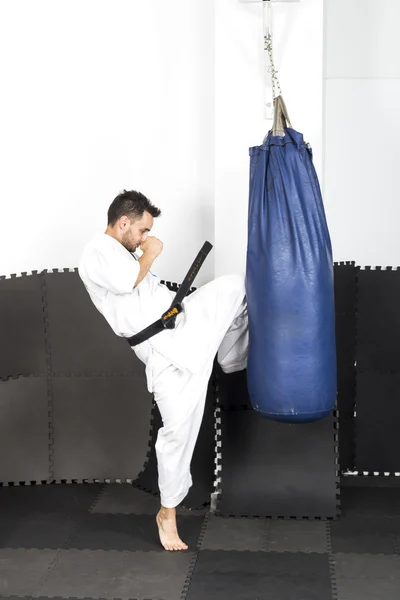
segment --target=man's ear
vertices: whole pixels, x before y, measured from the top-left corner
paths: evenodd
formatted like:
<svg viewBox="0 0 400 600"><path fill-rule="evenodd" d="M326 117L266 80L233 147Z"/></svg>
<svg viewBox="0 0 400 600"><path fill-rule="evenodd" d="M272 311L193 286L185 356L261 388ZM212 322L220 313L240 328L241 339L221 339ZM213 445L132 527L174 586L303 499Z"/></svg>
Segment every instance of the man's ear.
<svg viewBox="0 0 400 600"><path fill-rule="evenodd" d="M120 218L119 225L121 229L125 229L129 224L129 221L128 217L124 216L123 216Z"/></svg>

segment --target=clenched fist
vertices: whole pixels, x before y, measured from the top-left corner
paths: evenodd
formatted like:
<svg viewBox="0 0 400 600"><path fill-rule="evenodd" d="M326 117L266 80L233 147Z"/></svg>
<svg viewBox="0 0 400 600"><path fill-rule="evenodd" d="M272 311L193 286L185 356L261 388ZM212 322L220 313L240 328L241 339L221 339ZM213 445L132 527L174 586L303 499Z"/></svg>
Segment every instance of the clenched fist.
<svg viewBox="0 0 400 600"><path fill-rule="evenodd" d="M144 254L147 253L152 255L156 257L162 252L163 248L163 243L157 238L152 236L148 236L146 240L140 245L140 248Z"/></svg>

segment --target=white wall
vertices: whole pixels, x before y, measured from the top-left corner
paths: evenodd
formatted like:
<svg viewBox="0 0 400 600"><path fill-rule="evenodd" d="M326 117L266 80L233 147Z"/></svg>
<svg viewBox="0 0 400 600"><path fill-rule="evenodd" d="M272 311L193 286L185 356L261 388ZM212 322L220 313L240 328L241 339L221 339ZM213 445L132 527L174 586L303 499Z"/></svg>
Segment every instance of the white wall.
<svg viewBox="0 0 400 600"><path fill-rule="evenodd" d="M105 229L107 208L117 193L124 188L141 190L162 208L164 215L157 223L153 233L164 241L164 253L158 260L155 270L168 280L180 281L204 240L214 241L214 149L213 0L151 0L5 0L0 3L0 53L2 57L0 71L0 216L2 227L0 242L0 275L35 269L75 267L84 242L95 233ZM212 260L207 260L196 284L213 277L214 268Z"/></svg>
<svg viewBox="0 0 400 600"><path fill-rule="evenodd" d="M362 266L400 266L399 218L400 212L398 181L400 154L398 142L400 131L399 107L400 103L400 39L397 26L400 21L400 3L396 0L326 0L326 140L325 163L325 199L336 260L354 260Z"/></svg>
<svg viewBox="0 0 400 600"><path fill-rule="evenodd" d="M215 191L216 275L231 271L244 272L247 240L247 222L249 147L262 144L264 136L271 126L271 121L264 120L264 71L262 13L262 4L245 4L235 0L216 0L216 64L215 73L216 107L215 120L216 186ZM323 0L302 0L298 3L275 3L273 7L275 65L278 70L282 90L294 128L304 133L306 139L313 146L315 165L320 176L322 172L323 86Z"/></svg>
<svg viewBox="0 0 400 600"><path fill-rule="evenodd" d="M0 4L1 93L0 98L0 218L3 226L0 238L0 274L51 268L75 267L85 241L106 226L106 210L116 194L124 188L139 189L163 209L163 217L157 221L153 232L164 241L164 251L155 269L166 280L180 281L202 243L207 239L216 244L195 284L200 284L221 273L244 272L247 237L248 147L260 144L271 122L264 120L262 4L244 4L237 0L151 0L3 0ZM323 0L303 0L299 3L274 5L276 63L294 127L303 132L313 147L318 173L322 171Z"/></svg>

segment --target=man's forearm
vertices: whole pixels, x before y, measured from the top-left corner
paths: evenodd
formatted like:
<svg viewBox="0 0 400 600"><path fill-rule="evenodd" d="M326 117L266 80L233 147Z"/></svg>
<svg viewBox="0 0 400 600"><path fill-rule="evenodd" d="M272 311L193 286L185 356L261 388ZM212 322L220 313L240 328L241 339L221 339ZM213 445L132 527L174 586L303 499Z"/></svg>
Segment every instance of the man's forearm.
<svg viewBox="0 0 400 600"><path fill-rule="evenodd" d="M152 265L157 255L151 252L147 251L137 260L140 266L140 271L134 286L135 287L140 284L140 282L144 279Z"/></svg>

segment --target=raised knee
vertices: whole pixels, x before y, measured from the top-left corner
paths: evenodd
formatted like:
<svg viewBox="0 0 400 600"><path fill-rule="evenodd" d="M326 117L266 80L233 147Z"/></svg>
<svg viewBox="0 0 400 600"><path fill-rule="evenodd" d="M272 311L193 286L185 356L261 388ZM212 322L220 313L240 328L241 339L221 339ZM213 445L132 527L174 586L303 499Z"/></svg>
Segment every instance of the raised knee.
<svg viewBox="0 0 400 600"><path fill-rule="evenodd" d="M226 275L219 278L221 281L221 285L223 289L231 292L236 293L239 295L245 295L245 281L243 276L234 274Z"/></svg>

